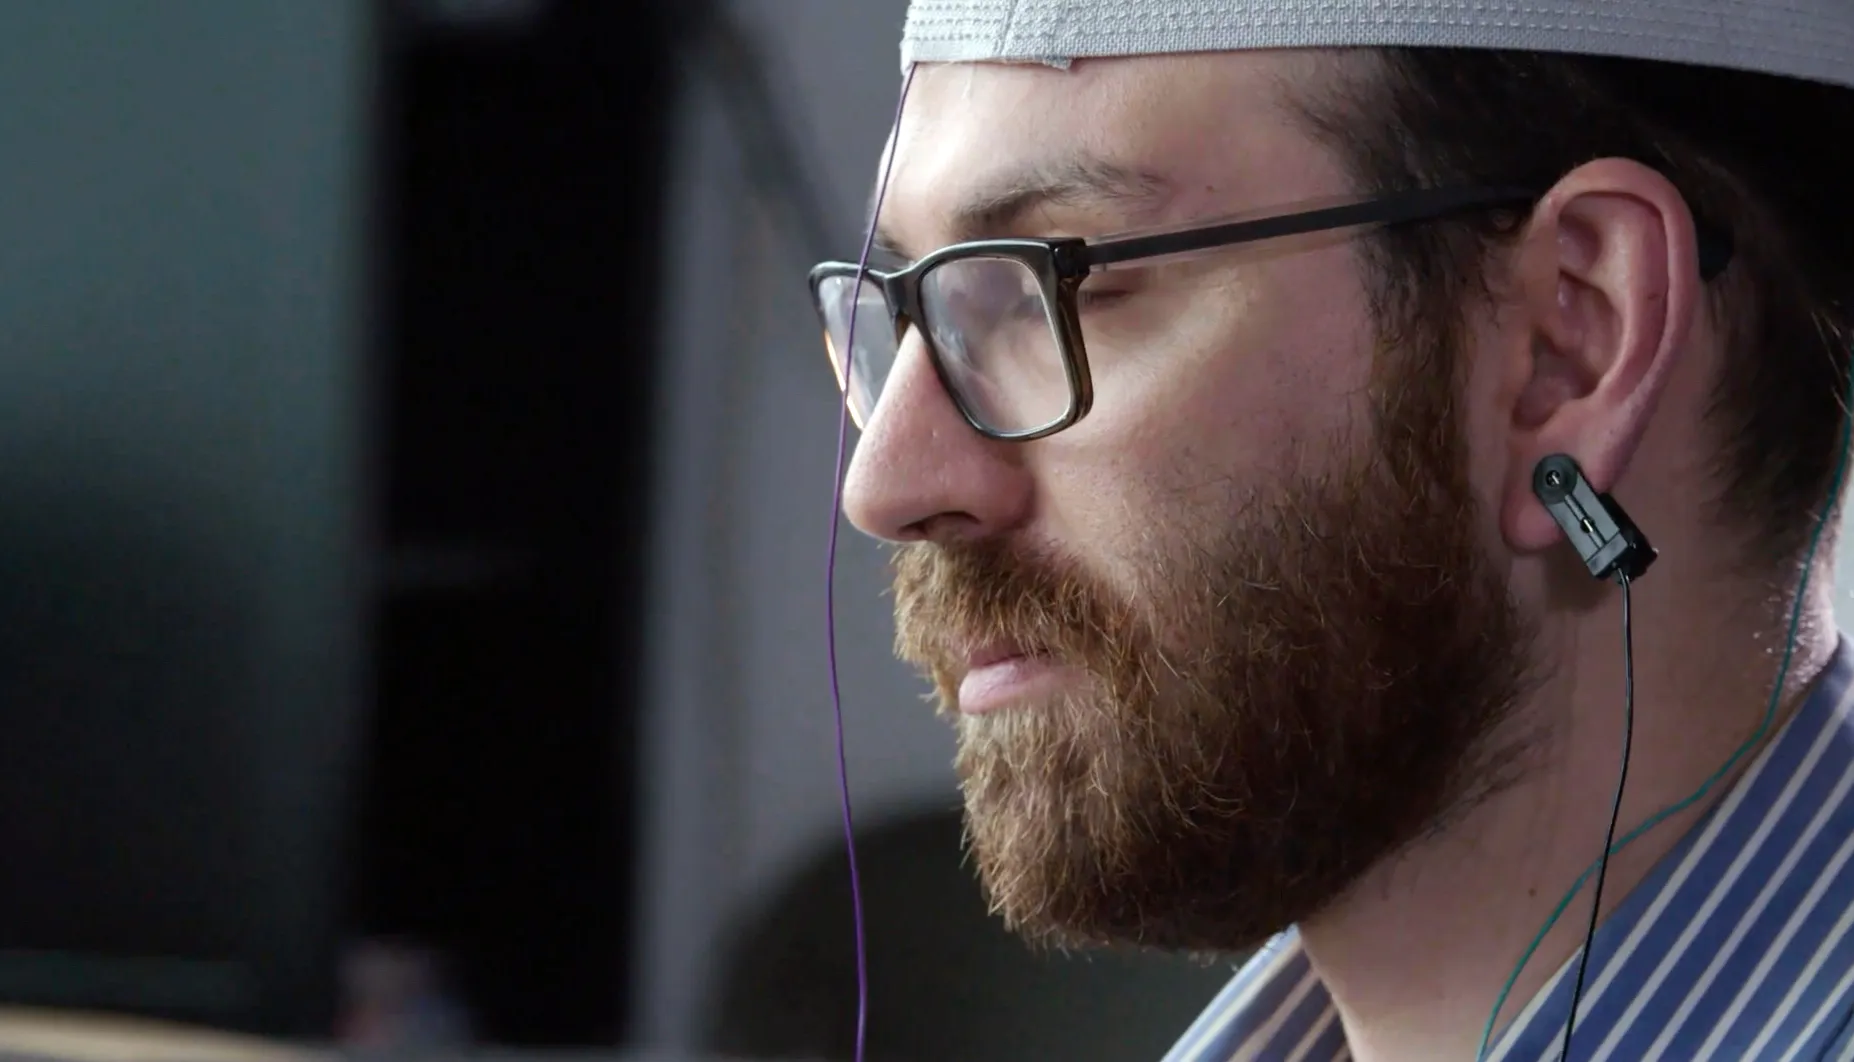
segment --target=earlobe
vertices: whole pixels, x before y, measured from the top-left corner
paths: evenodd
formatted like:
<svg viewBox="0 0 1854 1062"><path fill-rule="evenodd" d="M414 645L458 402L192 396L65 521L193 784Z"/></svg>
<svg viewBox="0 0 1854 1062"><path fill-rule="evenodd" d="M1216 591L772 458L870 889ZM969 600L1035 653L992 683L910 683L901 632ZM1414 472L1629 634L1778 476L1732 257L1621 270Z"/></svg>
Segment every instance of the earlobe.
<svg viewBox="0 0 1854 1062"><path fill-rule="evenodd" d="M1522 492L1511 489L1517 472L1515 468L1514 475L1509 475L1502 497L1501 527L1509 546L1516 554L1532 554L1542 552L1561 540L1563 536L1555 521L1544 506L1530 490Z"/></svg>
<svg viewBox="0 0 1854 1062"><path fill-rule="evenodd" d="M1500 513L1502 530L1515 552L1537 552L1563 540L1562 532L1533 491L1533 474L1540 460L1558 452L1572 457L1597 492L1609 492L1623 479L1703 306L1693 219L1678 191L1660 174L1638 163L1612 159L1590 163L1566 176L1539 204L1523 242L1520 280L1531 358L1514 398Z"/></svg>

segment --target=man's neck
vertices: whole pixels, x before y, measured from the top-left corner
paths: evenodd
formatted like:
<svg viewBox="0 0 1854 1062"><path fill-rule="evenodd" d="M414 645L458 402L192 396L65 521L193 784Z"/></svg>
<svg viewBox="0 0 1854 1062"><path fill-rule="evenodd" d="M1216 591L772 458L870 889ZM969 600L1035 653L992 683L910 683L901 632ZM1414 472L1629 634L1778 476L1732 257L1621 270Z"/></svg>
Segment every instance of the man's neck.
<svg viewBox="0 0 1854 1062"><path fill-rule="evenodd" d="M1501 987L1566 890L1601 852L1621 762L1624 686L1619 601L1551 636L1561 663L1517 718L1538 732L1526 777L1358 882L1346 899L1300 927L1304 948L1341 1013L1352 1055L1359 1062L1472 1061ZM1662 594L1634 590L1635 701L1632 752L1617 836L1692 794L1753 736L1767 711L1787 629L1772 637L1764 608L1695 608L1692 580L1664 579ZM1604 914L1615 908L1720 798L1793 712L1833 654L1836 637L1827 593L1811 591L1789 663L1780 710L1757 744L1705 798L1665 820L1610 859L1603 891ZM1583 943L1592 890L1587 884L1540 943L1514 983L1497 1020L1504 1027ZM1706 616L1704 630L1675 618Z"/></svg>

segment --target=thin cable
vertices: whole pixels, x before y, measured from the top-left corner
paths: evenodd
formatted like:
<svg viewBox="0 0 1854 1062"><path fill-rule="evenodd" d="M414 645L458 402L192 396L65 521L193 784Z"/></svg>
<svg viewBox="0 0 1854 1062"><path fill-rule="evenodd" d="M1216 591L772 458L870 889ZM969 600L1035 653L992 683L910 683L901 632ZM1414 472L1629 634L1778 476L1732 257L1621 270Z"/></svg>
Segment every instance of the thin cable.
<svg viewBox="0 0 1854 1062"><path fill-rule="evenodd" d="M1620 851L1661 822L1698 802L1762 741L1774 723L1790 669L1811 573L1829 518L1837 509L1846 474L1850 447L1854 444L1854 371L1849 374L1849 401L1844 405L1842 438L1836 468L1807 550L1794 599L1780 667L1765 712L1756 730L1725 763L1684 799L1661 810L1605 850L1599 861ZM1571 885L1514 966L1502 988L1489 1015L1476 1056L1477 1062L1485 1057L1499 1015L1524 968L1576 894L1599 865L1594 861Z"/></svg>
<svg viewBox="0 0 1854 1062"><path fill-rule="evenodd" d="M1563 1036L1560 1062L1569 1062L1573 1032L1595 933L1599 924L1603 889L1610 852L1615 837L1627 779L1632 743L1634 700L1631 606L1631 578L1620 573L1625 695L1624 704L1624 729L1620 768L1602 854L1599 858L1589 921L1580 958Z"/></svg>
<svg viewBox="0 0 1854 1062"><path fill-rule="evenodd" d="M869 985L863 900L855 846L855 833L847 766L846 733L837 656L834 599L836 566L848 433L848 393L840 408L828 542L826 580L826 632L832 702L834 712L843 827L849 866L853 914L858 1002L854 1062L864 1061L870 989ZM875 239L875 221L879 218L893 166L895 151L891 148L878 183L870 227L860 252L856 290L859 294ZM843 378L847 388L853 376L856 324L860 317L860 298L853 302L845 345ZM892 128L898 128L915 69L910 65L903 83Z"/></svg>

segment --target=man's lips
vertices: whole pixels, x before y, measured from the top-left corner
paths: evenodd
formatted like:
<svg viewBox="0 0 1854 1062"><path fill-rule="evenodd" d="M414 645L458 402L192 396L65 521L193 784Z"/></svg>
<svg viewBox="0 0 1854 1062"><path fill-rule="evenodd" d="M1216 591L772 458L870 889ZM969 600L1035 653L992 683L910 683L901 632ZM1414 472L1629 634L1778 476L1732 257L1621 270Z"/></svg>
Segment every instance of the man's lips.
<svg viewBox="0 0 1854 1062"><path fill-rule="evenodd" d="M1013 646L999 645L984 647L968 655L966 669L958 687L958 709L963 714L977 715L1007 707L1022 700L1060 675L1063 669L1055 657Z"/></svg>

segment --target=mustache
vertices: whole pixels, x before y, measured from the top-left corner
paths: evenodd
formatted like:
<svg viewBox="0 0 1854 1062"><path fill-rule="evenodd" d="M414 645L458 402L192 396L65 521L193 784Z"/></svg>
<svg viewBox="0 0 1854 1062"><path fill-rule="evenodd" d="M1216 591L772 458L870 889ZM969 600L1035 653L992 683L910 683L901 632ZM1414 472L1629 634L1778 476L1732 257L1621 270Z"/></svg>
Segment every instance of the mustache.
<svg viewBox="0 0 1854 1062"><path fill-rule="evenodd" d="M938 679L960 669L962 661L977 649L1005 644L1023 652L1096 665L1110 661L1132 648L1133 610L1071 558L1002 541L952 543L908 543L897 548L891 560L896 624L895 655Z"/></svg>

